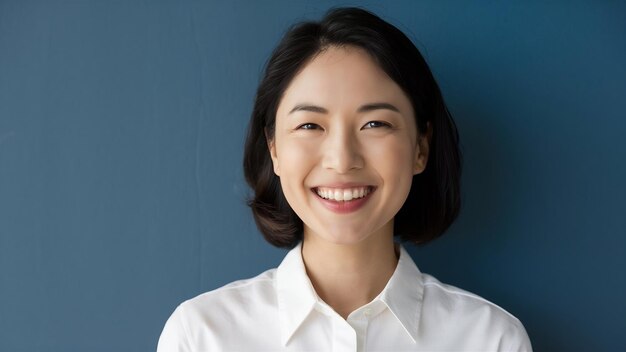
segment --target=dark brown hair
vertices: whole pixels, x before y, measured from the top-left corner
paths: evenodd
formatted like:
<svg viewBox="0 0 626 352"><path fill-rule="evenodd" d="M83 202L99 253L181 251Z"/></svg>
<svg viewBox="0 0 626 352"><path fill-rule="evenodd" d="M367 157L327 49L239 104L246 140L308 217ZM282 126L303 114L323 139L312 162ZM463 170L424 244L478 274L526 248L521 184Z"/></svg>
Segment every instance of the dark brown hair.
<svg viewBox="0 0 626 352"><path fill-rule="evenodd" d="M398 29L367 10L357 7L331 8L320 22L302 22L291 26L271 55L258 88L248 129L243 161L245 179L254 192L246 203L251 207L257 226L268 242L278 247L293 248L303 237L303 223L290 206L283 194L279 178L274 174L265 131L270 139L274 138L275 121L278 105L287 86L308 61L330 46L357 46L365 50L396 84L400 86L410 99L415 113L417 127L420 133L425 133L428 121L433 126L428 162L424 171L413 177L411 189L406 201L394 218L394 234L402 240L420 244L425 243L443 234L456 218L460 209L461 154L456 126L445 104L438 86L423 57L408 37Z"/></svg>

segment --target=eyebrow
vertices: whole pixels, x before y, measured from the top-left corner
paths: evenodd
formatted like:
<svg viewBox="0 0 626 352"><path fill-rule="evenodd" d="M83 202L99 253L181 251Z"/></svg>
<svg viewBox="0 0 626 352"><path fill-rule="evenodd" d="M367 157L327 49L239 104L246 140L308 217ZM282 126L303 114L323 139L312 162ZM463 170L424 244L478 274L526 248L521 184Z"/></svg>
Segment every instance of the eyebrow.
<svg viewBox="0 0 626 352"><path fill-rule="evenodd" d="M362 105L362 106L358 108L357 112L361 113L381 109L385 109L400 113L399 109L390 103L380 102ZM329 113L325 108L305 103L306 104L297 104L288 114L288 115L293 113L297 111L307 111L325 114Z"/></svg>

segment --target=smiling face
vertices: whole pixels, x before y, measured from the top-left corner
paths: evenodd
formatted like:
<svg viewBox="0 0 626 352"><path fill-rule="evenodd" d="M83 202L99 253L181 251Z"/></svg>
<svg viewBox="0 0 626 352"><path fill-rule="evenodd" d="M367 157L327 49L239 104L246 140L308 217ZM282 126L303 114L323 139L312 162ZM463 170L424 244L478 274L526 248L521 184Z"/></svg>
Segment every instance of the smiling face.
<svg viewBox="0 0 626 352"><path fill-rule="evenodd" d="M403 205L409 193L413 175L422 172L427 164L428 140L418 135L414 114L410 101L402 90L371 58L364 50L352 46L340 48L331 46L313 59L297 74L286 89L277 109L275 134L269 145L275 174L280 177L281 186L288 203L303 222L305 240L311 236L338 244L353 244L375 236L393 235L393 218Z"/></svg>

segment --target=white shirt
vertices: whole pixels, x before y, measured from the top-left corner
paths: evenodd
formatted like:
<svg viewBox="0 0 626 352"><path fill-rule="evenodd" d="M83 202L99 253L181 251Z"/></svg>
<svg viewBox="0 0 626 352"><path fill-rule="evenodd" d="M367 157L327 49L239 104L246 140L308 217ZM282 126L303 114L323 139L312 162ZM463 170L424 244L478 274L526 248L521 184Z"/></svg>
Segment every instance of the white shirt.
<svg viewBox="0 0 626 352"><path fill-rule="evenodd" d="M522 323L502 308L474 294L440 282L430 275L421 273L402 245L398 245L401 253L394 273L381 293L369 303L355 310L345 320L318 297L306 273L301 253L301 242L287 254L278 268L270 269L250 279L236 281L181 303L166 322L158 343L157 352L192 351L428 351L531 351L531 344Z"/></svg>

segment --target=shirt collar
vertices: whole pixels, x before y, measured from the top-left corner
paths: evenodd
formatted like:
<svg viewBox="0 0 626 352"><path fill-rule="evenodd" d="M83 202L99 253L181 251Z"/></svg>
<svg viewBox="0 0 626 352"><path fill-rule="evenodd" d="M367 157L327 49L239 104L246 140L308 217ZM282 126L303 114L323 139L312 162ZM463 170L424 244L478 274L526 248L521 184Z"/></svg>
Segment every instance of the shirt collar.
<svg viewBox="0 0 626 352"><path fill-rule="evenodd" d="M282 345L286 345L289 340L294 333L311 311L317 301L318 297L306 272L301 252L302 242L299 242L298 245L289 251L277 269L276 276L277 294Z"/></svg>
<svg viewBox="0 0 626 352"><path fill-rule="evenodd" d="M276 276L277 294L282 345L286 344L313 309L316 303L320 299L316 293L306 272L301 252L302 242L299 242L297 246L289 251L277 269ZM408 253L402 245L398 243L399 251L399 260L394 273L381 293L374 299L384 302L414 342L417 341L417 335L423 295L423 286L421 273Z"/></svg>
<svg viewBox="0 0 626 352"><path fill-rule="evenodd" d="M384 302L403 327L406 333L412 338L413 342L417 342L417 337L421 312L424 288L421 273L409 254L401 244L398 244L400 254L397 266L386 286L378 297Z"/></svg>

